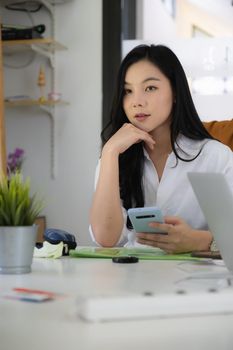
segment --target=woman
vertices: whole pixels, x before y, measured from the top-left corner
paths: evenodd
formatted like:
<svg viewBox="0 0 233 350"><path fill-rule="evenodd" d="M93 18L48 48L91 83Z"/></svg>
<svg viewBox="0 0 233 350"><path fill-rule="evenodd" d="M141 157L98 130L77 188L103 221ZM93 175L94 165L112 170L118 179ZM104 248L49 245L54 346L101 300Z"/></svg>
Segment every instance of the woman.
<svg viewBox="0 0 233 350"><path fill-rule="evenodd" d="M233 163L232 152L228 147L213 139L204 127L197 114L189 89L186 77L180 62L174 53L167 47L161 45L153 46L142 45L133 49L123 60L119 72L115 96L113 104L110 122L102 132L103 148L96 174L96 189L94 194L90 217L91 225L91 234L95 242L102 246L109 247L120 245L130 246L140 244L161 248L168 253L178 253L209 249L213 238L190 185L187 176L188 172L196 171L221 172L225 174L233 187ZM127 208L144 206L158 206L163 212L165 223L161 224L154 222L152 226L167 232L167 235L161 234L134 233L127 217Z"/></svg>

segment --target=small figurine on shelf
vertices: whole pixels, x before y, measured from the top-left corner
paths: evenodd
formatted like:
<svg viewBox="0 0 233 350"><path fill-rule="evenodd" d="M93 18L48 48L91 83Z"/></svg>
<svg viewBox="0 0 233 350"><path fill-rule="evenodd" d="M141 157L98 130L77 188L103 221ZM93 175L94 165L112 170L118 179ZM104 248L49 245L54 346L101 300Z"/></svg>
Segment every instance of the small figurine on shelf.
<svg viewBox="0 0 233 350"><path fill-rule="evenodd" d="M40 88L40 94L39 101L42 103L46 101L45 92L44 93L44 88L46 84L45 74L43 66L41 66L39 72L38 79L37 83Z"/></svg>

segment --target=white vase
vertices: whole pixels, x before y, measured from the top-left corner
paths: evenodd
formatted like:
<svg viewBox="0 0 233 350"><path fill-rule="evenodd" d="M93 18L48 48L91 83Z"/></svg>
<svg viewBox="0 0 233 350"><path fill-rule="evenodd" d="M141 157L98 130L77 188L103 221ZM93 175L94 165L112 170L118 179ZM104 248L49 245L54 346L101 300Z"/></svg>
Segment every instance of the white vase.
<svg viewBox="0 0 233 350"><path fill-rule="evenodd" d="M34 225L32 226L0 226L0 274L18 274L27 273L31 272L31 267L33 255L34 247L35 247L38 225Z"/></svg>

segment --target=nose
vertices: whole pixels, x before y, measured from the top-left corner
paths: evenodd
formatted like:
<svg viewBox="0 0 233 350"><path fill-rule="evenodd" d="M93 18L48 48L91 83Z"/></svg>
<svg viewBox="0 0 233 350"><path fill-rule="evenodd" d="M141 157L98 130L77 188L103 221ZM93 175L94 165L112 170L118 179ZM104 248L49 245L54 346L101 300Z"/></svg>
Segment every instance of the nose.
<svg viewBox="0 0 233 350"><path fill-rule="evenodd" d="M134 108L138 107L142 107L143 104L140 102L134 102L133 105Z"/></svg>
<svg viewBox="0 0 233 350"><path fill-rule="evenodd" d="M132 105L134 108L141 107L145 105L145 100L142 94L140 93L134 93L132 100Z"/></svg>

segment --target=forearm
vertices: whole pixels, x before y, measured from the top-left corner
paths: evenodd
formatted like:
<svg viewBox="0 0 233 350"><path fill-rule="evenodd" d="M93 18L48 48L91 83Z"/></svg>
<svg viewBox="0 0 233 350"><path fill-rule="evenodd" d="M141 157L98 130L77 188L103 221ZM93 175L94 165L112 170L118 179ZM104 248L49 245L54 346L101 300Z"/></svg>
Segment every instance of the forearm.
<svg viewBox="0 0 233 350"><path fill-rule="evenodd" d="M119 175L118 154L110 151L110 149L102 152L100 171L95 193L93 199L90 215L90 220L93 233L97 242L103 246L114 246L118 242L123 228L124 222L122 211L119 186Z"/></svg>

